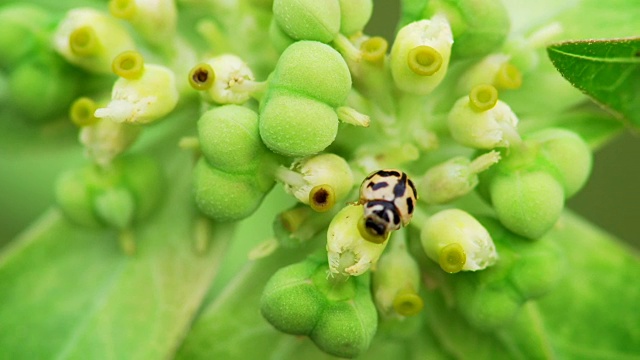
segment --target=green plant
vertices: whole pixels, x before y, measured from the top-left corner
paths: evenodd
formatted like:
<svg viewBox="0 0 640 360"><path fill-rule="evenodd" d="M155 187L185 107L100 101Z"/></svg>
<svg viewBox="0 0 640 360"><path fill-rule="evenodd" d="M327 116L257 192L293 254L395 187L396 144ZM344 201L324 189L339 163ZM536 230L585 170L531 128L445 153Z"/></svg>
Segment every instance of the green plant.
<svg viewBox="0 0 640 360"><path fill-rule="evenodd" d="M632 0L596 1L405 0L394 42L362 34L374 7L372 1L202 0L74 0L54 1L4 2L0 8L0 176L5 214L0 221L0 353L10 359L79 358L283 359L296 357L425 358L633 358L640 354L637 305L640 264L637 252L565 209L565 202L585 185L591 170L593 153L627 128L639 126L640 40L632 38L640 27L640 9ZM376 206L395 224L373 233L363 214ZM398 168L407 173L389 170L363 180L374 170ZM418 203L407 190L417 188Z"/></svg>

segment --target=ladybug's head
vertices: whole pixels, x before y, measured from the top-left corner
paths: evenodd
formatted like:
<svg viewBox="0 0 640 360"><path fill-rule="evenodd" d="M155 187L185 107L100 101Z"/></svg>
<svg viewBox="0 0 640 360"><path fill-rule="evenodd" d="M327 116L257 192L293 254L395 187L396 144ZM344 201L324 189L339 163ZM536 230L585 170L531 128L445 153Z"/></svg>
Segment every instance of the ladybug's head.
<svg viewBox="0 0 640 360"><path fill-rule="evenodd" d="M375 200L364 203L364 227L365 231L375 238L381 238L385 241L392 230L396 230L400 228L400 217L398 211L392 201Z"/></svg>

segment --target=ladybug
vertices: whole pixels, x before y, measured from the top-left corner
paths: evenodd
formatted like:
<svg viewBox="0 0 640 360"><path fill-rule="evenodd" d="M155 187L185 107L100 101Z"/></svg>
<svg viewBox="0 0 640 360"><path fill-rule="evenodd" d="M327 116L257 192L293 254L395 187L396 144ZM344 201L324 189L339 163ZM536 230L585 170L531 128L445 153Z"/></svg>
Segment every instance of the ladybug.
<svg viewBox="0 0 640 360"><path fill-rule="evenodd" d="M411 220L418 195L414 184L407 174L397 169L383 169L374 172L367 176L362 183L360 189L360 198L358 203L364 205L363 226L368 233L375 238L386 240L390 232L408 224Z"/></svg>

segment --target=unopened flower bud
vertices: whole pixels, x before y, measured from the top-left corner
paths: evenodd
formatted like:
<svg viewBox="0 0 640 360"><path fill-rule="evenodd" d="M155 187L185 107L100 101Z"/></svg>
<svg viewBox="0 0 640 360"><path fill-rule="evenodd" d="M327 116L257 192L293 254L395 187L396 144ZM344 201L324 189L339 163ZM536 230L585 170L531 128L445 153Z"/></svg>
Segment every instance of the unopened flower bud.
<svg viewBox="0 0 640 360"><path fill-rule="evenodd" d="M174 0L111 0L109 4L109 9L112 15L130 22L133 26L149 43L160 47L164 45L171 44L171 41L176 34L177 12Z"/></svg>
<svg viewBox="0 0 640 360"><path fill-rule="evenodd" d="M481 270L496 263L498 256L493 240L487 230L472 216L466 212L458 209L448 209L437 213L429 218L423 226L421 233L421 242L426 253L431 259L440 264L441 268L446 272L453 273L463 270Z"/></svg>
<svg viewBox="0 0 640 360"><path fill-rule="evenodd" d="M516 128L518 119L509 106L497 98L497 92L493 86L485 85L480 85L473 88L470 94L459 99L454 105L448 116L448 127L454 139L462 145L480 149L492 149L498 147L507 147L521 140Z"/></svg>
<svg viewBox="0 0 640 360"><path fill-rule="evenodd" d="M426 95L432 92L444 78L448 67L453 39L450 26L446 18L442 16L435 16L430 20L423 20L408 24L399 31L391 51L390 63L392 76L397 87L406 92L419 95Z"/></svg>
<svg viewBox="0 0 640 360"><path fill-rule="evenodd" d="M160 119L173 110L177 104L179 95L176 86L175 76L172 71L162 65L140 64L142 61L141 57L134 55L138 53L126 52L114 59L114 68L121 78L116 81L113 87L111 102L105 107L96 110L95 117L109 119L113 121L137 124L146 124Z"/></svg>
<svg viewBox="0 0 640 360"><path fill-rule="evenodd" d="M372 266L376 264L388 242L376 243L370 241L364 238L359 229L359 223L363 217L364 213L362 205L348 205L336 215L330 224L327 234L327 248L329 263L329 268L332 274L357 276L363 274Z"/></svg>
<svg viewBox="0 0 640 360"><path fill-rule="evenodd" d="M301 203L310 204L310 195L313 189L319 186L327 186L331 188L334 195L335 200L340 200L345 198L349 193L353 187L353 176L350 168L346 161L341 157L330 153L326 153L296 160L291 166L291 171L300 175L300 177L296 176L290 183L286 182L286 176L284 173L285 187L285 191L294 195ZM289 173L290 177L295 175Z"/></svg>
<svg viewBox="0 0 640 360"><path fill-rule="evenodd" d="M115 19L98 11L88 8L78 8L68 12L66 16L59 24L53 37L53 45L56 51L69 62L90 72L107 74L111 72L112 61L117 55L127 50L134 50L135 46L132 39L123 26Z"/></svg>
<svg viewBox="0 0 640 360"><path fill-rule="evenodd" d="M417 263L408 252L405 241L402 237L403 233L397 232L398 236L392 236L390 248L382 255L375 270L372 275L373 288L373 292L377 307L381 313L387 316L410 316L415 315L421 311L424 303L418 293L420 286L420 270Z"/></svg>
<svg viewBox="0 0 640 360"><path fill-rule="evenodd" d="M211 58L202 63L195 66L191 71L189 80L192 87L203 92L204 97L208 101L220 104L242 104L249 100L253 94L263 90L265 84L256 82L253 73L246 63L240 58L234 55L226 54L213 58Z"/></svg>
<svg viewBox="0 0 640 360"><path fill-rule="evenodd" d="M430 204L443 204L454 200L465 195L473 190L479 182L477 175L499 161L500 159L500 153L496 151L492 151L480 156L472 161L467 158L462 156L453 158L444 163L435 166L429 169L418 183L419 192L422 196L421 199Z"/></svg>

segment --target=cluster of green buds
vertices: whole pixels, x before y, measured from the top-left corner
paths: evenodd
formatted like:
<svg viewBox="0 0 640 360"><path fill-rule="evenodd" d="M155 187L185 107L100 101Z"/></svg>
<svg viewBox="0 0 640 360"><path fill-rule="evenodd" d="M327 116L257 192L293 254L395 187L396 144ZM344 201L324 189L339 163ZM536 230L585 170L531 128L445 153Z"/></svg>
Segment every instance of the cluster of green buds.
<svg viewBox="0 0 640 360"><path fill-rule="evenodd" d="M200 217L216 223L237 222L253 215L278 182L292 201L281 206L274 217L273 235L252 258L269 256L276 247L295 249L308 258L278 270L265 285L259 311L273 327L288 334L307 336L323 351L336 356L354 358L366 353L380 324L422 320L422 310L431 306L423 294L435 288L449 292L452 303L471 324L488 330L509 322L527 300L544 295L558 282L562 256L546 234L557 224L565 200L583 188L591 170L591 149L581 137L567 129L521 130L518 108L509 106L508 95L517 91L537 64L523 66L524 50L510 46L508 13L499 1L456 0L408 1L405 17L391 47L385 39L363 33L373 9L372 0L280 0L243 3L245 14L269 48L255 55L220 39L225 22L202 19L195 27L207 41L186 41L177 30L178 6L171 0L110 0L109 13L91 8L76 8L57 18L36 6L14 5L0 9L3 34L0 38L0 66L18 110L35 119L58 116L62 109L79 129L88 164L61 175L55 189L57 204L68 219L79 226L117 228L125 253L134 253L134 228L151 217L163 198L168 165L157 160L164 152L136 146L146 134L175 137L175 152L193 151L194 159L187 172L168 176L192 176L190 198ZM174 121L171 132L160 126ZM188 114L178 123L174 113Z"/></svg>

